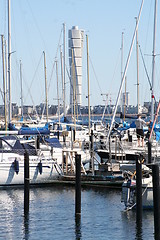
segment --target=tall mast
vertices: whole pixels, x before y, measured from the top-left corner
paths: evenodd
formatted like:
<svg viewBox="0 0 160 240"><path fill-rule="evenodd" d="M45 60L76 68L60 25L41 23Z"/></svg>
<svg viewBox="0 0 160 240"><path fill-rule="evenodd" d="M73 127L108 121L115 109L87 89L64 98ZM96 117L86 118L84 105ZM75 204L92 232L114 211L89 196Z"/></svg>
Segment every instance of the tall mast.
<svg viewBox="0 0 160 240"><path fill-rule="evenodd" d="M57 82L57 93L58 107L58 114L59 124L60 122L60 109L59 96L59 90L58 77L58 63L56 59L56 68Z"/></svg>
<svg viewBox="0 0 160 240"><path fill-rule="evenodd" d="M21 90L21 115L23 119L23 92L22 79L22 64L20 59L20 76Z"/></svg>
<svg viewBox="0 0 160 240"><path fill-rule="evenodd" d="M153 40L153 46L152 61L152 89L151 104L151 118L152 122L154 118L154 100L155 102L154 97L154 86L155 70L155 55L156 39L156 29L157 13L157 0L155 0L154 18L154 25Z"/></svg>
<svg viewBox="0 0 160 240"><path fill-rule="evenodd" d="M11 30L10 15L10 0L8 0L8 86L9 90L8 88L9 93L7 94L9 94L8 98L9 104L9 123L11 122L12 116L12 109L11 94Z"/></svg>
<svg viewBox="0 0 160 240"><path fill-rule="evenodd" d="M7 73L8 68L7 55L7 43L5 39L5 66L6 72L5 70L6 74L5 72L6 78L6 113L8 118L8 108L9 108L8 105L9 107L8 100L9 102L8 95L8 71ZM8 120L10 119L6 119Z"/></svg>
<svg viewBox="0 0 160 240"><path fill-rule="evenodd" d="M5 130L7 130L7 119L6 104L6 90L5 75L5 68L4 53L4 41L3 40L4 36L2 35L1 34L2 49L2 58L3 72L3 88L4 96L3 94L4 100L4 109L5 123Z"/></svg>
<svg viewBox="0 0 160 240"><path fill-rule="evenodd" d="M88 85L88 122L89 126L88 124L89 128L89 136L90 134L90 88L89 73L89 54L88 39L88 35L86 35L87 50L87 71Z"/></svg>
<svg viewBox="0 0 160 240"><path fill-rule="evenodd" d="M62 51L60 47L60 51L61 65L61 71L62 85L62 89L63 103L63 111L65 117L65 105L64 92L64 78L63 73L64 75L63 68L63 60Z"/></svg>
<svg viewBox="0 0 160 240"><path fill-rule="evenodd" d="M121 80L123 76L123 38L124 32L122 32L122 36L121 45ZM122 113L122 108L123 102L122 93L121 96L121 101L120 108L121 106L121 111ZM121 119L121 121L122 121L122 120Z"/></svg>
<svg viewBox="0 0 160 240"><path fill-rule="evenodd" d="M65 94L66 88L65 90L66 78L66 73L65 75L66 70L65 72L66 67L65 64L66 66L65 61L65 22L63 25L63 47L64 55L63 59L64 63L63 66L64 64L64 91L63 95L64 95L64 100L63 98L64 104L63 102L64 106L63 104L64 108L64 116L66 116L66 104L65 106L66 102L65 103L66 99L65 98L66 98Z"/></svg>
<svg viewBox="0 0 160 240"><path fill-rule="evenodd" d="M138 46L138 29L137 27L136 36L136 46L137 60L137 112L139 115L139 61ZM136 26L137 24L137 17L136 19Z"/></svg>
<svg viewBox="0 0 160 240"><path fill-rule="evenodd" d="M125 76L125 93L124 106L124 120L125 122L125 118L126 108L126 81L127 83L126 78Z"/></svg>
<svg viewBox="0 0 160 240"><path fill-rule="evenodd" d="M46 113L47 123L48 121L48 97L47 84L46 70L46 60L45 51L43 51L44 57L44 67L45 81L45 90L46 104Z"/></svg>
<svg viewBox="0 0 160 240"><path fill-rule="evenodd" d="M73 105L72 110L73 108L72 112L74 116L74 126L76 123L75 108L76 94L76 86L75 71L74 58L73 47L72 49L72 77L73 91L73 97L72 101Z"/></svg>

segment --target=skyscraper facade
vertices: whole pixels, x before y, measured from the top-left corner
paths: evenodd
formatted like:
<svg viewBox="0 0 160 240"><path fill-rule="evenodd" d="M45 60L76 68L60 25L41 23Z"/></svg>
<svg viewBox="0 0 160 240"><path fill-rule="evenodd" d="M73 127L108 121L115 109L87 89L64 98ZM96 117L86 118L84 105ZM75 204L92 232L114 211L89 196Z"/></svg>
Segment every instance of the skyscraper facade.
<svg viewBox="0 0 160 240"><path fill-rule="evenodd" d="M82 59L83 45L84 31L78 29L78 26L74 26L68 31L68 35L69 45L68 43L69 49L69 56L70 76L70 107L73 107L74 103L77 106L81 106L82 104Z"/></svg>

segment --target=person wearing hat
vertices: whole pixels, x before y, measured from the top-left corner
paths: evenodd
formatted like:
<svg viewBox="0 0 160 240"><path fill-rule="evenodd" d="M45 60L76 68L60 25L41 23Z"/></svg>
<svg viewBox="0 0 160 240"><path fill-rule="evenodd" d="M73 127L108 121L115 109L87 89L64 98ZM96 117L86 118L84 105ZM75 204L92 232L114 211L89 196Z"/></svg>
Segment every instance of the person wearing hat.
<svg viewBox="0 0 160 240"><path fill-rule="evenodd" d="M141 114L136 115L138 116L137 120L135 121L136 127L136 131L138 142L138 147L140 147L140 138L142 141L142 147L144 147L144 134L143 127L148 124L142 119L141 118Z"/></svg>

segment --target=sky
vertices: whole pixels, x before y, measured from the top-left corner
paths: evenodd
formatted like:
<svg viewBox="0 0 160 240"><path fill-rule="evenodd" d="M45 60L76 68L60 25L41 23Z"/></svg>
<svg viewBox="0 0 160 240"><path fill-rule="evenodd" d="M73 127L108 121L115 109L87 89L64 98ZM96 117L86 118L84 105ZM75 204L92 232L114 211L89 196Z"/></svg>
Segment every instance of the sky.
<svg viewBox="0 0 160 240"><path fill-rule="evenodd" d="M24 105L36 105L45 102L45 87L44 64L43 51L45 51L46 57L46 70L48 89L48 104L57 105L57 81L55 63L56 59L58 63L58 71L59 93L61 99L62 97L62 91L60 57L60 45L63 50L63 23L65 23L66 29L66 68L69 69L68 52L68 31L73 26L77 26L84 31L83 64L82 89L82 105L87 105L88 101L86 97L88 93L87 70L86 35L88 35L89 45L89 60L90 98L90 106L100 105L104 105L107 100L110 104L115 104L120 86L122 73L125 67L136 23L136 18L139 12L142 0L65 0L11 0L11 61L11 101L20 105L21 94L20 85L20 60L22 64L22 73L23 99ZM146 0L143 5L138 31L138 42L140 46L150 80L152 83L152 61L154 8L155 0ZM133 48L126 76L126 91L129 92L129 103L133 105L137 105L137 70L136 43L134 42ZM139 81L140 103L150 101L151 97L150 89L140 52L138 58L139 66ZM160 40L160 17L157 13L157 21L155 71L155 95L158 102L160 94L160 83L159 79L160 73L160 68L158 67L160 63ZM0 0L0 34L3 34L7 42L7 0ZM68 77L66 72L66 104L69 104L69 98L70 90ZM0 80L2 77L2 55L0 50ZM3 81L1 79L0 87L3 92ZM160 10L160 2L157 5L157 12ZM123 33L123 48L121 48L122 40L122 31ZM0 97L0 105L4 101ZM123 92L125 91L123 86Z"/></svg>

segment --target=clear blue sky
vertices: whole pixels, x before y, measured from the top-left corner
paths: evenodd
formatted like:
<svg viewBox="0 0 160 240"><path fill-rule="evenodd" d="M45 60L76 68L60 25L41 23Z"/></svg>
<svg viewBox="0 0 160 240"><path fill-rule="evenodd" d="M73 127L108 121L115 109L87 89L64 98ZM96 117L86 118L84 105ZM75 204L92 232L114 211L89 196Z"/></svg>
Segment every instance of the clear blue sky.
<svg viewBox="0 0 160 240"><path fill-rule="evenodd" d="M64 21L66 25L66 63L68 67L68 29L75 25L84 30L89 38L90 72L90 83L91 105L104 104L104 97L100 94L109 94L109 98L114 104L117 97L121 79L121 44L122 32L124 32L123 67L125 67L126 61L130 46L135 26L135 18L138 14L141 4L141 0L64 0L11 0L11 41L12 51L16 51L12 55L12 81L11 85L12 97L12 102L17 102L20 106L20 92L19 61L22 60L23 88L24 104L38 104L45 101L44 90L45 89L44 80L43 51L46 51L47 77L49 88L48 94L49 104L57 104L57 92L56 73L53 67L59 42L62 44L62 36L60 40L60 37ZM139 44L143 53L149 75L151 80L152 67L153 27L154 0L146 0L144 4L140 21L138 33ZM127 73L127 91L130 92L130 104L136 105L137 100L136 93L137 72L136 67L136 47L134 43L133 50ZM148 81L143 66L141 56L139 52L139 70L140 92L140 99L141 103L150 100L150 93ZM7 40L7 0L0 0L0 34L4 34ZM86 39L84 39L83 60L83 81L82 85L83 99L83 105L87 105L87 101L86 97L87 93L86 54ZM160 56L156 56L156 77L155 81L156 97L158 101L160 92L159 80L160 74ZM156 54L160 54L160 25L159 21L160 17L158 13L157 20L157 31ZM59 87L61 91L60 59L59 48L57 58L59 65ZM69 97L69 84L67 83L66 91L67 99L67 104ZM158 12L160 8L160 3L158 3ZM0 71L0 76L2 80L2 71ZM3 88L1 80L0 87ZM68 77L65 81L69 82ZM0 104L3 102L1 98Z"/></svg>

